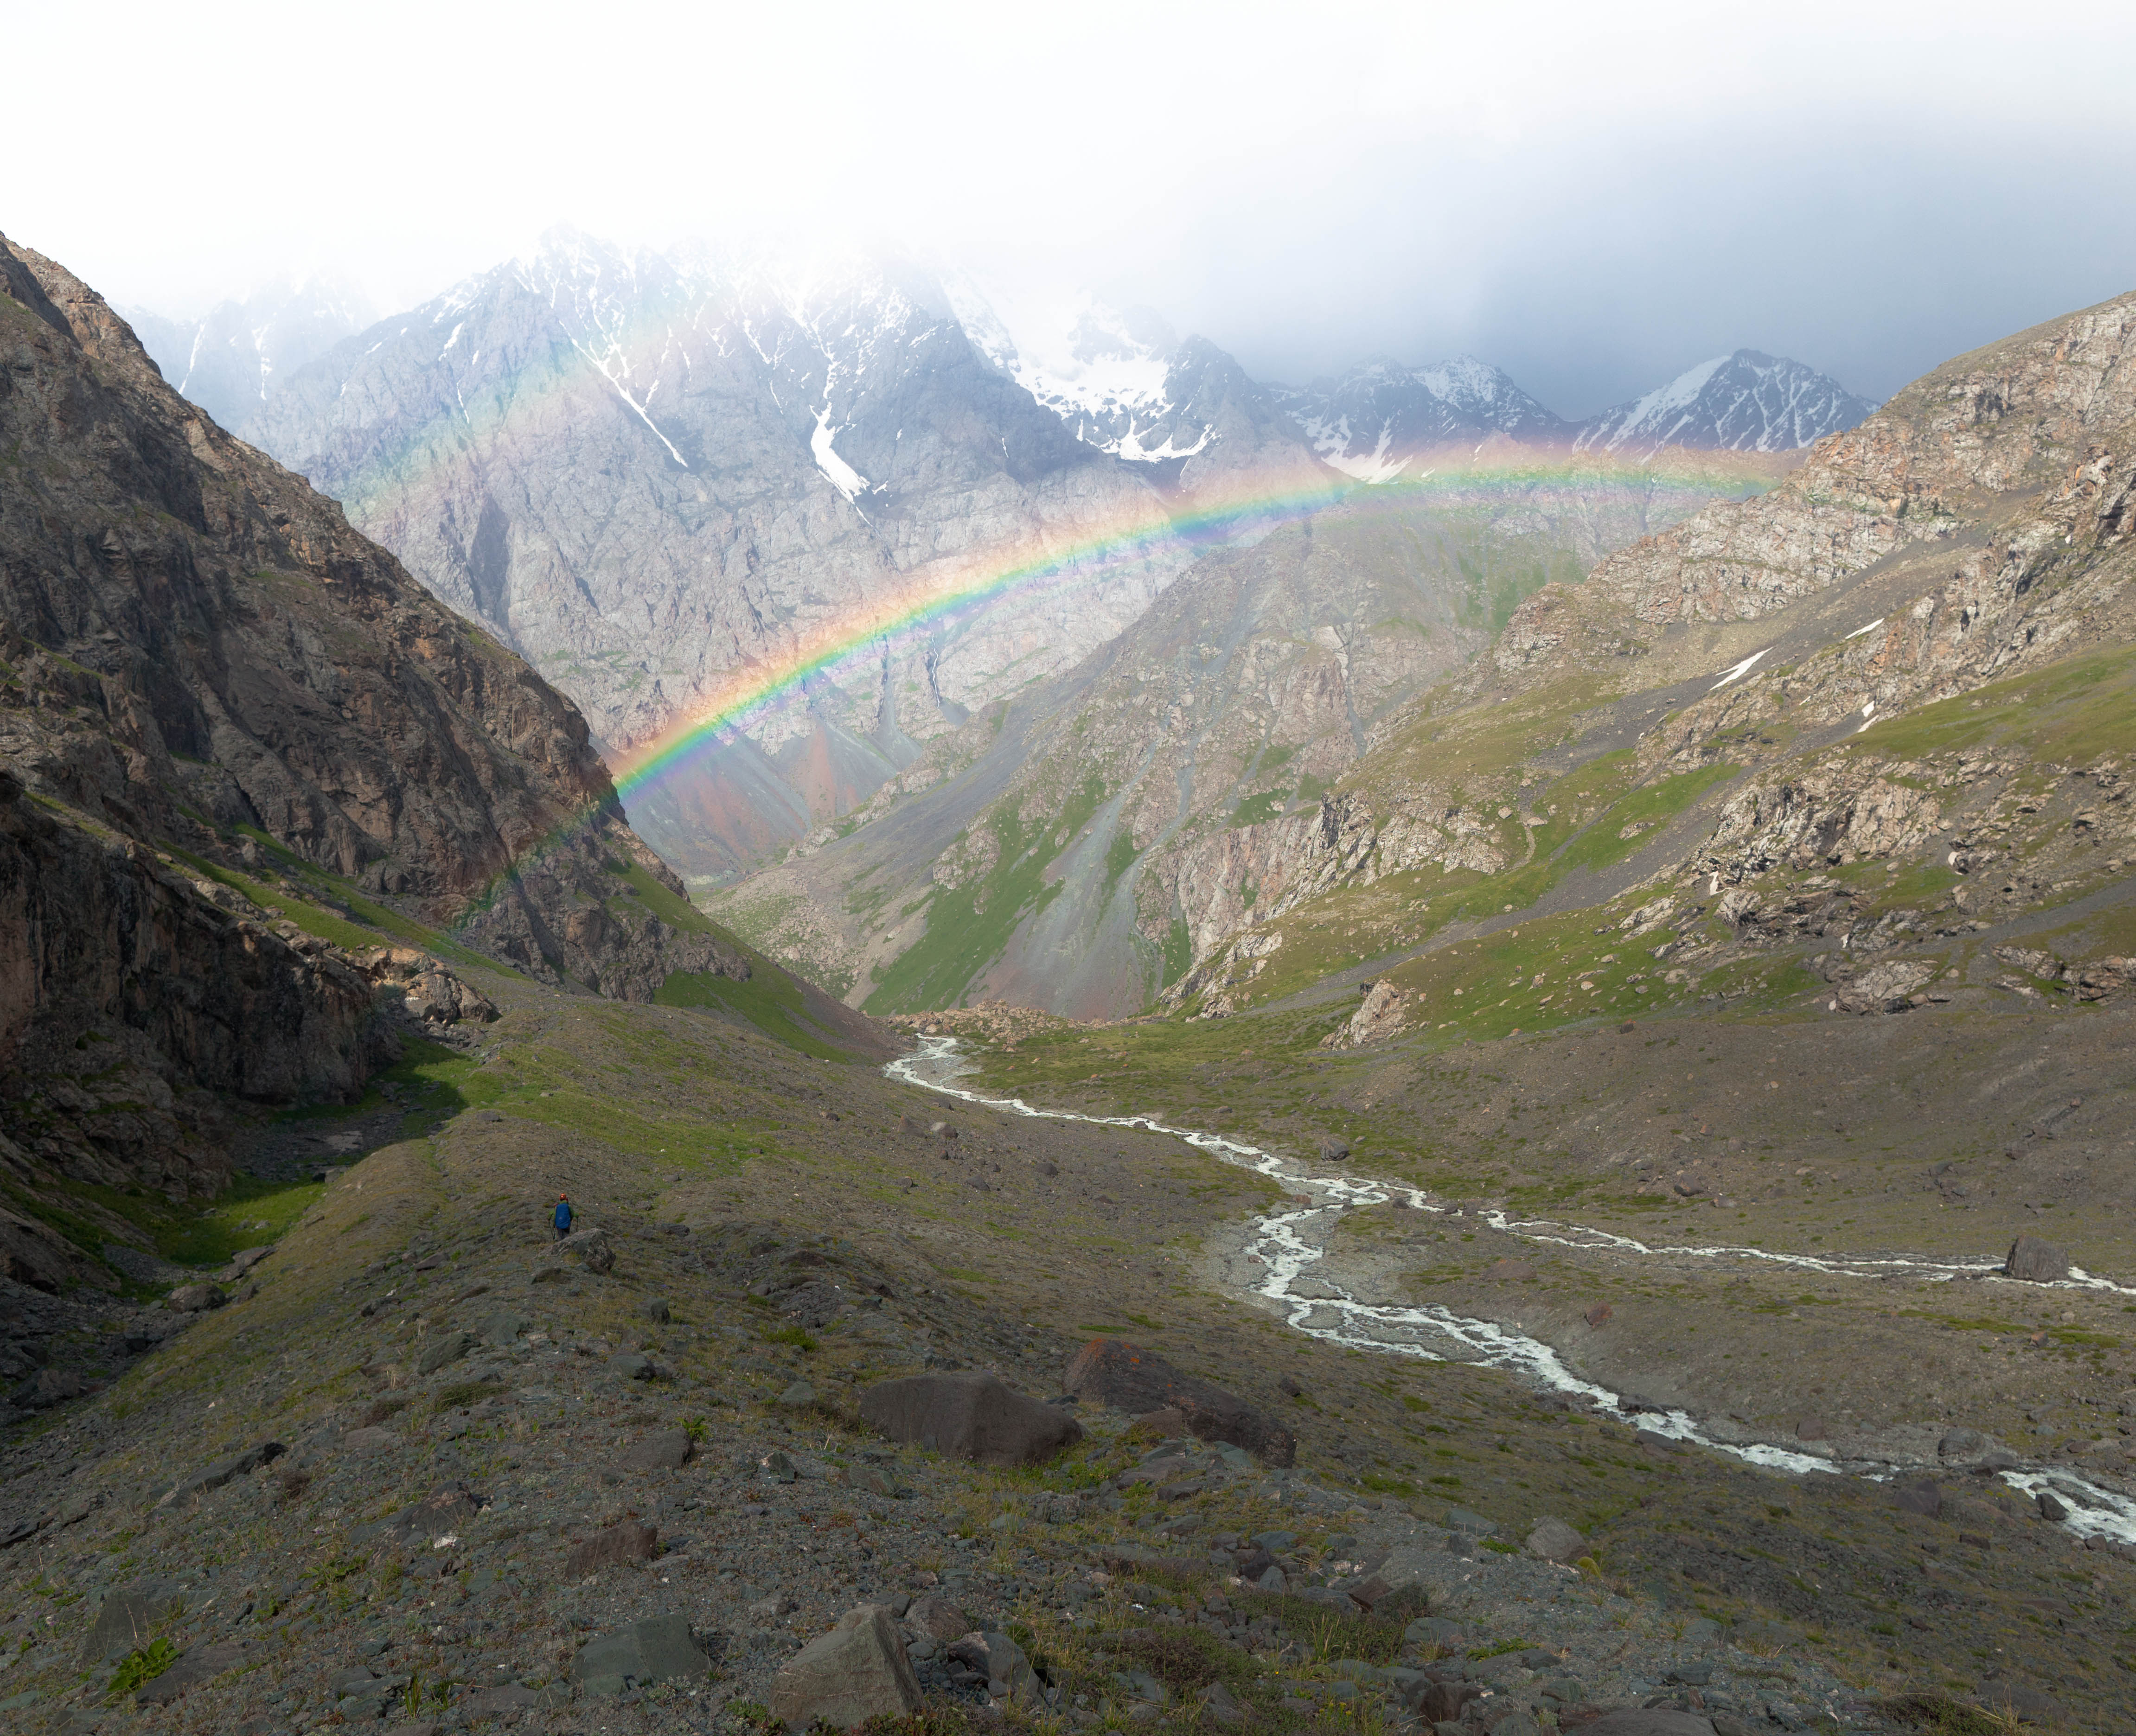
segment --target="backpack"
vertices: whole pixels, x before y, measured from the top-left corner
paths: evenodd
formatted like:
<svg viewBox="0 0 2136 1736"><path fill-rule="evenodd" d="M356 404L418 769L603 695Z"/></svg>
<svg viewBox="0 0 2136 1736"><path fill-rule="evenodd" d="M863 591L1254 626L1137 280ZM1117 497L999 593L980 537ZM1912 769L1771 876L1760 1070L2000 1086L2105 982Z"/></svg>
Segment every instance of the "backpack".
<svg viewBox="0 0 2136 1736"><path fill-rule="evenodd" d="M573 1215L571 1208L568 1201L560 1201L556 1208L554 1219L555 1227L560 1230L569 1231Z"/></svg>

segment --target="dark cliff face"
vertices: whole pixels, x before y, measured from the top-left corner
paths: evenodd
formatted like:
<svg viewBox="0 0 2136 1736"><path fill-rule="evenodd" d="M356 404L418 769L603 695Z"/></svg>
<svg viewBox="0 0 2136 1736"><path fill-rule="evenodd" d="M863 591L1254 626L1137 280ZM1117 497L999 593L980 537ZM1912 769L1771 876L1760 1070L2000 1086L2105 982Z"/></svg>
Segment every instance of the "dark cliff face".
<svg viewBox="0 0 2136 1736"><path fill-rule="evenodd" d="M311 866L540 981L649 1000L674 972L748 976L742 954L679 904L680 882L628 827L580 713L523 664L420 589L391 556L349 528L338 508L178 397L103 299L58 266L0 237L0 1169L34 1192L53 1177L184 1194L216 1186L226 1173L231 1106L351 1097L397 1042L366 965L214 884L210 867L258 875ZM0 1211L0 1255L51 1277L51 1238L18 1215Z"/></svg>
<svg viewBox="0 0 2136 1736"><path fill-rule="evenodd" d="M26 783L131 836L221 856L244 827L255 827L305 859L443 923L466 918L472 943L536 976L641 997L670 969L716 967L702 938L639 931L604 911L605 861L635 863L677 892L680 884L627 827L581 714L522 662L425 592L390 555L349 528L338 506L224 431L172 390L104 300L54 263L0 240L0 615L38 670L45 704L14 706L5 751Z"/></svg>

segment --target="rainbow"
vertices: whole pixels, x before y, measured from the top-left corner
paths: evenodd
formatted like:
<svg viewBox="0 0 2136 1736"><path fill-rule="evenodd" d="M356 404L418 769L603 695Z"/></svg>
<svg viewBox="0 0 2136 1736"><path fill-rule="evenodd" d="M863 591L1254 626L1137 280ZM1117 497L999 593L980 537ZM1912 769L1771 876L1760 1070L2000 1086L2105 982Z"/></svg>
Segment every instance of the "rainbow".
<svg viewBox="0 0 2136 1736"><path fill-rule="evenodd" d="M1706 498L1742 492L1766 480L1727 462L1736 454L1681 454L1661 465L1527 449L1478 468L1438 469L1415 478L1368 485L1335 478L1300 485L1294 468L1277 486L1243 481L1216 503L1167 504L1150 490L1129 522L1042 550L969 560L951 568L902 576L884 593L806 628L779 655L736 667L711 695L655 735L609 755L617 795L629 809L718 748L754 729L820 681L828 681L1002 602L1041 591L1066 594L1123 569L1166 558L1187 559L1208 549L1242 544L1339 507L1351 511L1410 512L1435 502L1452 507L1517 498L1553 486L1619 487Z"/></svg>

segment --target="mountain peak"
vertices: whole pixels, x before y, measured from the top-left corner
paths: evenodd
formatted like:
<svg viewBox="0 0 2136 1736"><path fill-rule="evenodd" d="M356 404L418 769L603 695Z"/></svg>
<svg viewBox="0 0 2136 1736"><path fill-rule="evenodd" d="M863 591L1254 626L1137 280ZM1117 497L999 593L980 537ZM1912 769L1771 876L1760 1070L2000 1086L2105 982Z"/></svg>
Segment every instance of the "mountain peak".
<svg viewBox="0 0 2136 1736"><path fill-rule="evenodd" d="M1645 395L1604 412L1580 425L1575 437L1575 448L1639 454L1670 444L1711 449L1780 451L1798 449L1860 423L1876 407L1804 364L1746 347L1697 363Z"/></svg>

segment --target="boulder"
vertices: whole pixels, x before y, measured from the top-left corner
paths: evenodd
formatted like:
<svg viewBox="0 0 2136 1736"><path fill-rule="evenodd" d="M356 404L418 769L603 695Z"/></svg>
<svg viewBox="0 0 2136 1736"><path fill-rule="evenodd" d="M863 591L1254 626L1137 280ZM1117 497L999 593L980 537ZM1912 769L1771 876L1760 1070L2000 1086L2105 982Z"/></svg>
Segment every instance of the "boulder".
<svg viewBox="0 0 2136 1736"><path fill-rule="evenodd" d="M1905 1011L1914 1004L1914 994L1936 976L1939 967L1930 962L1896 959L1874 965L1833 986L1833 1000L1838 1010L1858 1015L1895 1014Z"/></svg>
<svg viewBox="0 0 2136 1736"><path fill-rule="evenodd" d="M580 1649L571 1666L571 1677L588 1695L618 1695L632 1687L644 1687L663 1682L700 1682L711 1671L712 1661L691 1631L687 1617L680 1612L634 1622L596 1638Z"/></svg>
<svg viewBox="0 0 2136 1736"><path fill-rule="evenodd" d="M1713 1723L1702 1715L1663 1708L1628 1708L1609 1713L1580 1727L1580 1736L1716 1736Z"/></svg>
<svg viewBox="0 0 2136 1736"><path fill-rule="evenodd" d="M2012 1278L2033 1282L2052 1282L2067 1278L2071 1266L2066 1251L2044 1239L2027 1234L2018 1235L2012 1245L2002 1269L2005 1275Z"/></svg>
<svg viewBox="0 0 2136 1736"><path fill-rule="evenodd" d="M608 1372L616 1378L637 1380L649 1380L654 1377L654 1365L648 1358L638 1352L619 1352L607 1357L605 1365Z"/></svg>
<svg viewBox="0 0 2136 1736"><path fill-rule="evenodd" d="M1531 1282L1538 1277L1538 1269L1532 1262L1507 1256L1495 1262L1485 1273L1487 1278L1503 1282Z"/></svg>
<svg viewBox="0 0 2136 1736"><path fill-rule="evenodd" d="M818 1395L813 1385L804 1380L798 1380L789 1384L780 1394L775 1402L780 1408L789 1409L804 1409L815 1405Z"/></svg>
<svg viewBox="0 0 2136 1736"><path fill-rule="evenodd" d="M635 1443L623 1454L620 1463L626 1468L643 1471L680 1468L692 1457L692 1442L687 1431L680 1428L651 1434Z"/></svg>
<svg viewBox="0 0 2136 1736"><path fill-rule="evenodd" d="M2070 1508L2051 1491L2041 1490L2035 1495L2036 1509L2042 1519L2051 1522L2059 1522L2069 1517Z"/></svg>
<svg viewBox="0 0 2136 1736"><path fill-rule="evenodd" d="M1614 1308L1609 1302L1601 1302L1593 1305L1585 1311L1584 1317L1590 1328L1599 1328L1613 1318Z"/></svg>
<svg viewBox="0 0 2136 1736"><path fill-rule="evenodd" d="M1231 1443L1279 1467L1295 1462L1295 1437L1271 1418L1229 1392L1181 1372L1162 1358L1121 1340L1100 1337L1086 1344L1070 1365L1064 1384L1068 1392L1133 1413L1145 1414L1171 1407L1184 1414L1192 1431L1198 1438Z"/></svg>
<svg viewBox="0 0 2136 1736"><path fill-rule="evenodd" d="M194 1686L240 1666L246 1661L246 1645L240 1641L198 1647L187 1652L164 1672L141 1686L134 1695L136 1705L167 1705Z"/></svg>
<svg viewBox="0 0 2136 1736"><path fill-rule="evenodd" d="M576 1254L585 1269L596 1274L605 1273L612 1270L614 1261L614 1249L604 1232L597 1227L571 1233L556 1245L558 1252Z"/></svg>
<svg viewBox="0 0 2136 1736"><path fill-rule="evenodd" d="M973 1624L967 1612L950 1598L939 1593L930 1593L913 1602L903 1618L915 1631L946 1645L972 1631Z"/></svg>
<svg viewBox="0 0 2136 1736"><path fill-rule="evenodd" d="M200 1312L223 1306L228 1298L220 1286L205 1281L177 1286L165 1297L165 1307L173 1312L184 1313Z"/></svg>
<svg viewBox="0 0 2136 1736"><path fill-rule="evenodd" d="M831 1631L809 1641L779 1671L768 1695L770 1710L791 1730L803 1730L820 1719L837 1729L852 1729L877 1716L900 1719L922 1709L920 1690L888 1610L878 1605L864 1605L848 1612Z"/></svg>
<svg viewBox="0 0 2136 1736"><path fill-rule="evenodd" d="M473 1334L463 1331L437 1334L429 1339L417 1357L416 1370L419 1376L426 1376L436 1372L463 1357L478 1341Z"/></svg>
<svg viewBox="0 0 2136 1736"><path fill-rule="evenodd" d="M601 1531L572 1549L566 1559L566 1576L575 1581L612 1566L626 1565L649 1559L658 1553L658 1533L655 1528L628 1518Z"/></svg>
<svg viewBox="0 0 2136 1736"><path fill-rule="evenodd" d="M286 1448L279 1442L268 1441L220 1462L176 1485L156 1502L157 1508L167 1507L223 1486L238 1477L248 1475L284 1453Z"/></svg>
<svg viewBox="0 0 2136 1736"><path fill-rule="evenodd" d="M1025 1652L1008 1634L998 1632L972 1632L949 1645L949 1656L979 1674L987 1685L990 1697L1029 1707L1042 1701L1041 1687Z"/></svg>
<svg viewBox="0 0 2136 1736"><path fill-rule="evenodd" d="M1901 1511L1934 1519L1940 1516L1943 1506L1942 1491L1932 1483L1915 1483L1898 1487L1891 1491L1891 1498L1893 1506Z"/></svg>
<svg viewBox="0 0 2136 1736"><path fill-rule="evenodd" d="M1939 1459L1948 1467L1986 1475L2016 1467L2019 1462L2017 1456L2006 1446L1992 1437L1965 1426L1948 1430L1938 1443Z"/></svg>
<svg viewBox="0 0 2136 1736"><path fill-rule="evenodd" d="M1444 1595L1435 1589L1435 1574L1444 1572L1446 1557L1443 1550L1432 1551L1411 1544L1403 1544L1389 1552L1363 1578L1345 1588L1350 1598L1376 1613L1389 1612L1404 1603L1429 1609L1435 1598ZM1274 1563L1262 1552L1259 1559L1271 1567ZM1258 1578L1259 1574L1249 1574L1242 1572L1242 1577Z"/></svg>
<svg viewBox="0 0 2136 1736"><path fill-rule="evenodd" d="M1586 1552L1583 1536L1567 1522L1552 1516L1539 1519L1523 1544L1528 1553L1541 1559L1561 1564L1573 1563Z"/></svg>
<svg viewBox="0 0 2136 1736"><path fill-rule="evenodd" d="M150 1644L153 1624L170 1612L176 1598L175 1587L161 1583L143 1583L109 1593L105 1598L82 1648L81 1664L90 1669L117 1661Z"/></svg>
<svg viewBox="0 0 2136 1736"><path fill-rule="evenodd" d="M507 1311L493 1314L484 1321L480 1329L480 1336L483 1342L493 1346L505 1346L514 1343L529 1323L523 1316Z"/></svg>
<svg viewBox="0 0 2136 1736"><path fill-rule="evenodd" d="M888 1438L925 1446L949 1455L1005 1467L1040 1462L1083 1438L1081 1426L1060 1409L1016 1392L993 1375L976 1370L924 1375L879 1383L862 1395L862 1419Z"/></svg>

